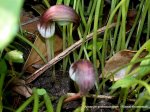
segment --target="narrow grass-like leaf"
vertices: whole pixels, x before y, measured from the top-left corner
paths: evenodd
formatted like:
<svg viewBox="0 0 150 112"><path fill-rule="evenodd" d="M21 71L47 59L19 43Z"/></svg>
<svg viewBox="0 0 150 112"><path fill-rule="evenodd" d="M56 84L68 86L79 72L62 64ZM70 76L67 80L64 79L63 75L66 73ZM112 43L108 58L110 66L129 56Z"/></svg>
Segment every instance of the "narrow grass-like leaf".
<svg viewBox="0 0 150 112"><path fill-rule="evenodd" d="M136 36L136 40L134 46L134 50L136 50L138 45L139 41L142 31L144 23L146 16L146 15L148 11L148 9L150 5L150 0L146 0L144 5L143 8L142 15L141 16L141 20L139 22L138 28Z"/></svg>

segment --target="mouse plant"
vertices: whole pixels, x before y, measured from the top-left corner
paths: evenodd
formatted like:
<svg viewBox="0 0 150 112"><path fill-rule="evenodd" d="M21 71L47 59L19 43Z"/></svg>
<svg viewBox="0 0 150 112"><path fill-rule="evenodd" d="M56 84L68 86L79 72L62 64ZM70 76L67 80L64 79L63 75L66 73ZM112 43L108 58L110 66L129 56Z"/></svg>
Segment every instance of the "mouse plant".
<svg viewBox="0 0 150 112"><path fill-rule="evenodd" d="M83 60L79 60L73 63L70 68L69 71L69 75L72 80L76 82L75 83L79 86L79 92L82 94L80 95L84 95L88 93L93 87L95 83L95 73L94 68L91 62L87 60L81 59Z"/></svg>
<svg viewBox="0 0 150 112"><path fill-rule="evenodd" d="M48 60L49 62L54 56L54 41L55 25L57 24L61 26L66 25L70 23L74 23L76 25L74 25L75 27L78 26L79 22L77 21L79 21L79 17L75 11L70 7L65 5L55 5L53 6L52 6L42 14L39 22L37 26L39 33L40 31L41 36L45 38L47 48Z"/></svg>
<svg viewBox="0 0 150 112"><path fill-rule="evenodd" d="M52 52L50 54L50 50L51 51L55 52L53 50L53 38L55 31L55 25L56 23L61 26L64 25L66 25L72 22L73 23L75 23L75 26L78 25L79 16L77 14L71 7L64 5L56 5L52 6L47 10L43 13L37 26L38 28L38 30L42 36L43 37L46 39L47 50L48 54L48 61L52 59L53 57L53 56Z"/></svg>
<svg viewBox="0 0 150 112"><path fill-rule="evenodd" d="M71 97L66 99L65 101L67 102L78 98L82 96L84 96L93 88L96 81L94 68L92 64L89 60L81 59L83 60L79 60L75 62L70 66L69 73L70 78L77 84L79 88L79 92L75 95Z"/></svg>

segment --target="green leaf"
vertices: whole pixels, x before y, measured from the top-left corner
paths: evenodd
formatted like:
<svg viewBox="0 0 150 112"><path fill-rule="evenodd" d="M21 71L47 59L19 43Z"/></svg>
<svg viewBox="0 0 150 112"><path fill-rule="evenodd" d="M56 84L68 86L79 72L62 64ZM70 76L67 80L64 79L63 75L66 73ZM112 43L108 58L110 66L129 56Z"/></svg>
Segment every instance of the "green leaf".
<svg viewBox="0 0 150 112"><path fill-rule="evenodd" d="M89 58L90 57L92 56L92 52L91 50L88 54Z"/></svg>
<svg viewBox="0 0 150 112"><path fill-rule="evenodd" d="M46 94L46 90L44 89L37 89L37 91L38 95L42 95Z"/></svg>
<svg viewBox="0 0 150 112"><path fill-rule="evenodd" d="M97 48L99 51L102 47L102 44L104 44L100 41L101 42L97 42ZM89 43L88 47L87 48L88 50L92 50L93 48L93 43Z"/></svg>
<svg viewBox="0 0 150 112"><path fill-rule="evenodd" d="M92 50L93 44L91 43L89 43L87 47L88 50Z"/></svg>
<svg viewBox="0 0 150 112"><path fill-rule="evenodd" d="M144 45L143 45L148 52L150 52L150 39L146 41Z"/></svg>
<svg viewBox="0 0 150 112"><path fill-rule="evenodd" d="M150 74L150 54L149 54L144 58L149 58L144 60L140 63L139 71L139 75L137 76L143 76L148 74L149 72Z"/></svg>
<svg viewBox="0 0 150 112"><path fill-rule="evenodd" d="M6 60L17 63L23 63L24 61L23 57L23 53L22 52L17 50L12 50L14 51L11 51L7 53L6 52L5 58Z"/></svg>
<svg viewBox="0 0 150 112"><path fill-rule="evenodd" d="M21 8L23 3L23 0L1 0L0 3L0 15L1 13L0 22L0 42L1 42L0 46L0 50L4 49L13 39L17 32L18 28L18 23L20 15Z"/></svg>
<svg viewBox="0 0 150 112"><path fill-rule="evenodd" d="M4 60L0 59L0 74L6 74L7 70L7 66Z"/></svg>
<svg viewBox="0 0 150 112"><path fill-rule="evenodd" d="M97 49L100 50L102 48L103 42L97 42Z"/></svg>
<svg viewBox="0 0 150 112"><path fill-rule="evenodd" d="M111 89L116 89L120 87L122 88L126 88L130 86L134 83L136 83L136 79L132 77L126 77L122 79L121 79L114 83L111 87Z"/></svg>

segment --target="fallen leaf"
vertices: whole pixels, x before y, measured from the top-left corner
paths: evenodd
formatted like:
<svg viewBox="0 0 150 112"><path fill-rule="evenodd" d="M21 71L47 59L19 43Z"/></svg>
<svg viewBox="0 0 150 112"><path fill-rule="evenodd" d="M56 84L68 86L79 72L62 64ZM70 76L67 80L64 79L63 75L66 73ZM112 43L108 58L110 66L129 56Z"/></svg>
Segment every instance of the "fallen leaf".
<svg viewBox="0 0 150 112"><path fill-rule="evenodd" d="M124 51L120 51L117 53L113 55L115 56L113 56L107 61L106 62L104 69L104 77L106 78L108 75L109 74L114 72L120 68L130 63L131 60L136 53L136 51L126 50L122 50ZM109 79L112 81L112 80L116 81L125 77L125 74L128 66L125 67L121 69L117 72L115 73L113 78ZM145 57L147 54L147 53L148 52L144 51L140 54L139 58ZM139 62L138 64L135 64L133 69L135 69L138 65L139 67ZM100 76L101 78L101 75Z"/></svg>

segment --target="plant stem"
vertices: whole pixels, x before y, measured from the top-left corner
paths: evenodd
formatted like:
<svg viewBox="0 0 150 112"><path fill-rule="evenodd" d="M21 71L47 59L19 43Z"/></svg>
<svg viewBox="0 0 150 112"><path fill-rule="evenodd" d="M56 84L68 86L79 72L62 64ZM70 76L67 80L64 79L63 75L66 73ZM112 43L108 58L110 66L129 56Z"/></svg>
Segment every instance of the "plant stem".
<svg viewBox="0 0 150 112"><path fill-rule="evenodd" d="M68 6L69 6L70 2L70 0L64 0L64 4Z"/></svg>
<svg viewBox="0 0 150 112"><path fill-rule="evenodd" d="M37 94L37 90L36 89L32 90L34 91L34 101L33 112L38 112L39 104L39 95Z"/></svg>
<svg viewBox="0 0 150 112"><path fill-rule="evenodd" d="M139 43L139 41L142 31L144 24L144 23L148 9L150 5L150 0L146 0L142 10L144 11L142 11L141 20L139 22L138 28L136 36L135 45L134 43L134 48L132 49L137 50L137 47Z"/></svg>
<svg viewBox="0 0 150 112"><path fill-rule="evenodd" d="M80 59L82 54L85 42L86 38L87 35L89 30L91 27L92 22L93 18L93 14L96 6L97 0L94 0L94 2L91 10L87 24L85 28L86 28L83 36L83 42L81 46L79 54L78 59Z"/></svg>
<svg viewBox="0 0 150 112"><path fill-rule="evenodd" d="M139 7L135 20L133 25L128 36L126 43L126 45L127 49L132 35L135 29L137 24L138 24L139 16L140 18L142 8L144 3L144 0L142 0Z"/></svg>
<svg viewBox="0 0 150 112"><path fill-rule="evenodd" d="M101 2L99 14L99 25L97 26L102 27L103 23L102 25L103 20L102 22L103 11L105 6L104 5L104 0L101 0Z"/></svg>
<svg viewBox="0 0 150 112"><path fill-rule="evenodd" d="M115 27L115 31L113 37L113 41L111 45L111 51L109 57L111 57L113 55L114 47L116 43L116 40L118 31L120 24L121 11L119 9L119 11L117 19L117 26ZM115 8L116 4L117 6L118 0L113 0L111 3L110 15L112 13ZM109 33L112 35L112 32ZM110 29L110 31L111 31L111 30ZM111 38L111 40L112 40L112 39Z"/></svg>
<svg viewBox="0 0 150 112"><path fill-rule="evenodd" d="M86 49L84 45L84 49L83 47L85 55L87 60L90 60ZM82 39L82 36L80 30L78 28L78 34L80 39Z"/></svg>
<svg viewBox="0 0 150 112"><path fill-rule="evenodd" d="M48 9L50 6L50 2L49 4L48 0L44 0L44 2Z"/></svg>
<svg viewBox="0 0 150 112"><path fill-rule="evenodd" d="M39 104L39 108L43 107L43 106L45 102L43 101L42 100Z"/></svg>
<svg viewBox="0 0 150 112"><path fill-rule="evenodd" d="M50 43L51 40L49 38L45 40L46 42L47 54L47 59L49 62L52 58L51 54L51 50L52 48L50 46L51 41Z"/></svg>
<svg viewBox="0 0 150 112"><path fill-rule="evenodd" d="M120 23L121 15L121 11L120 9L118 15L117 20L117 24L115 30L114 37L111 50L110 57L112 56L113 52L115 47L116 41L118 34ZM116 47L116 53L118 50L118 46L119 46L121 45L117 45L120 44L119 41L120 43L119 38L121 38L119 35L118 40Z"/></svg>
<svg viewBox="0 0 150 112"><path fill-rule="evenodd" d="M51 47L50 51L51 59L49 61L53 59L54 57L54 36L53 36L49 38L50 44L50 49ZM56 79L55 72L55 64L52 68L52 79L55 80Z"/></svg>
<svg viewBox="0 0 150 112"><path fill-rule="evenodd" d="M57 0L57 3L55 4L62 4L62 1L64 0Z"/></svg>
<svg viewBox="0 0 150 112"><path fill-rule="evenodd" d="M56 112L61 112L62 105L64 100L67 96L68 95L63 95L65 96L61 96L59 100L57 105Z"/></svg>
<svg viewBox="0 0 150 112"><path fill-rule="evenodd" d="M149 6L148 13L148 18L147 31L147 41L149 39L150 33L150 8Z"/></svg>
<svg viewBox="0 0 150 112"><path fill-rule="evenodd" d="M90 0L89 5L87 11L88 16L90 12L90 11L92 8L93 1L91 0Z"/></svg>
<svg viewBox="0 0 150 112"><path fill-rule="evenodd" d="M84 112L85 111L86 103L86 97L84 96L83 95L82 100L81 112Z"/></svg>
<svg viewBox="0 0 150 112"><path fill-rule="evenodd" d="M107 40L108 34L107 34L109 29L108 28L109 24L110 25L115 14L119 8L125 1L126 0L121 0L114 10L111 14L107 24L105 33L104 34L103 43L102 56L102 69L103 71L105 61L105 57L107 49L106 44L107 46ZM102 74L103 76L103 73Z"/></svg>
<svg viewBox="0 0 150 112"><path fill-rule="evenodd" d="M126 2L124 2L121 7L122 13L122 20L121 27L122 31L121 29L121 35L122 43L120 47L122 48L120 49L125 49L125 40L126 32L125 34L126 30Z"/></svg>
<svg viewBox="0 0 150 112"><path fill-rule="evenodd" d="M83 8L80 2L79 6L79 9L82 22L85 28L86 26L86 21L84 15L83 11L84 13Z"/></svg>
<svg viewBox="0 0 150 112"><path fill-rule="evenodd" d="M47 112L53 112L54 111L53 108L50 98L47 93L45 94L44 94L43 98L44 96L44 100L47 110Z"/></svg>
<svg viewBox="0 0 150 112"><path fill-rule="evenodd" d="M144 81L140 80L136 80L137 83L143 86L147 89L148 93L149 95L150 93L150 88L149 84Z"/></svg>
<svg viewBox="0 0 150 112"><path fill-rule="evenodd" d="M97 49L97 34L98 24L99 16L100 12L99 14L99 8L100 10L102 0L97 0L96 10L95 15L94 22L94 26L93 39L93 48L92 53L93 51L93 57L94 67L96 75L96 81L98 85L98 74L96 66L97 64L97 53L96 55ZM97 90L99 94L99 89L97 86Z"/></svg>
<svg viewBox="0 0 150 112"><path fill-rule="evenodd" d="M63 26L63 52L65 50L67 45L66 44L67 39L66 38L66 26ZM67 61L66 56L63 60L63 75L65 72L67 64Z"/></svg>
<svg viewBox="0 0 150 112"><path fill-rule="evenodd" d="M34 95L33 95L25 101L16 111L17 112L22 112L25 108L27 106L33 101L34 97Z"/></svg>
<svg viewBox="0 0 150 112"><path fill-rule="evenodd" d="M120 26L120 29L118 33L119 33L118 38L116 50L116 52L119 52L121 48L122 42L122 26Z"/></svg>
<svg viewBox="0 0 150 112"><path fill-rule="evenodd" d="M127 88L125 88L124 91L123 101L122 106L123 106L124 106L125 106L128 93L129 89L129 87ZM123 109L125 108L122 107L121 110L121 112L123 112Z"/></svg>
<svg viewBox="0 0 150 112"><path fill-rule="evenodd" d="M133 98L131 97L135 96L136 93L140 92L140 91L143 86L141 85L140 84L137 88L133 88L132 91L132 92L129 97L129 98ZM144 81L147 83L149 83L150 82L150 78L149 78Z"/></svg>

